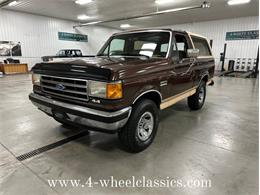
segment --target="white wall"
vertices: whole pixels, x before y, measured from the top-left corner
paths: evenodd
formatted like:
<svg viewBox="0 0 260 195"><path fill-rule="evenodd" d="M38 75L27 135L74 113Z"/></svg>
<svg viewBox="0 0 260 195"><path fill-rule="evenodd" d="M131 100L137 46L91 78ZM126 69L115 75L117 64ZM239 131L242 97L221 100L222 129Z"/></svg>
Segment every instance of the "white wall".
<svg viewBox="0 0 260 195"><path fill-rule="evenodd" d="M29 64L29 67L40 61L41 56L48 55L52 55L56 54L58 50L69 48L81 49L85 55L91 55L96 54L99 49L109 36L118 30L107 28L94 26L81 28L77 30L73 29L74 22L52 18L5 10L1 9L0 14L0 41L21 41L23 58L20 58L21 62L25 62ZM216 62L218 65L219 58L219 54L223 51L224 43L227 42L227 58L255 58L256 56L258 44L258 40L229 41L225 41L226 32L234 31L253 30L259 29L257 16L253 17L249 17L221 20L183 24L170 26L166 26L175 29L186 30L206 36L209 40L213 38L213 53L216 58ZM87 34L89 37L89 43L65 41L58 40L58 31ZM4 59L0 57L0 62Z"/></svg>
<svg viewBox="0 0 260 195"><path fill-rule="evenodd" d="M258 16L253 17L248 17L220 20L211 21L194 23L180 24L181 25L166 26L178 30L185 30L206 36L209 40L213 38L213 53L216 59L216 64L218 65L220 54L224 48L224 43L227 43L227 49L226 58L256 58L258 45L258 40L225 41L226 32L236 31L257 30L259 29L259 25ZM221 67L217 66L218 70ZM227 61L226 63L228 63L228 59Z"/></svg>
<svg viewBox="0 0 260 195"><path fill-rule="evenodd" d="M81 49L84 55L91 55L96 54L106 40L108 39L110 35L118 31L118 30L107 28L94 26L81 28L77 30L73 29L74 22L47 17L5 10L1 9L0 14L0 41L20 41L22 48L22 58L13 57L16 59L20 59L21 62L28 63L30 68L36 63L41 61L41 57L45 55L55 55L59 49ZM58 40L58 31L63 32L78 33L87 34L90 42L80 42L64 41ZM0 57L0 62L7 57Z"/></svg>

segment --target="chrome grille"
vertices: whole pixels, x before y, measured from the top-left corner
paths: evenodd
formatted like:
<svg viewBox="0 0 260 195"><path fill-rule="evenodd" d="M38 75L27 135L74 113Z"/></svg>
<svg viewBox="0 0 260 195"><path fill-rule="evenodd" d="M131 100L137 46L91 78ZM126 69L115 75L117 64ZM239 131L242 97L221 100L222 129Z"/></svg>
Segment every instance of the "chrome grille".
<svg viewBox="0 0 260 195"><path fill-rule="evenodd" d="M42 91L48 94L57 96L66 97L64 98L79 100L88 101L87 88L87 81L85 80L70 78L58 77L52 76L42 75L40 80L41 84Z"/></svg>

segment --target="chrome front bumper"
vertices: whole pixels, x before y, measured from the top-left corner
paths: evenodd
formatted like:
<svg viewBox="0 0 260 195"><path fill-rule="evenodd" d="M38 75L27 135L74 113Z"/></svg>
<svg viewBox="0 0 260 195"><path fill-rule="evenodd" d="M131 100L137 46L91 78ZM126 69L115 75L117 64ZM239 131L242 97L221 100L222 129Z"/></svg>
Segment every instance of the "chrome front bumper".
<svg viewBox="0 0 260 195"><path fill-rule="evenodd" d="M129 118L131 113L132 107L128 107L120 110L119 111L109 112L97 110L90 108L85 107L71 104L55 100L33 93L29 94L29 98L36 107L47 114L53 117L59 117L66 116L66 118L59 118L66 121L93 128L94 130L97 129L109 131L115 131L123 127L127 122Z"/></svg>

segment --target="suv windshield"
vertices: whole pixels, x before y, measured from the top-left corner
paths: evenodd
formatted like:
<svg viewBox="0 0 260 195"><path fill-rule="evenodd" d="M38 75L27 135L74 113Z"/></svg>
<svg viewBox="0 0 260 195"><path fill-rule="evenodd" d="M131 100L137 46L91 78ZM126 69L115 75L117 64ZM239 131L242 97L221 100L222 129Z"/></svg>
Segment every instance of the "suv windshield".
<svg viewBox="0 0 260 195"><path fill-rule="evenodd" d="M128 57L144 56L148 58L157 57L163 58L167 56L168 48L169 47L170 33L168 32L142 32L138 33L134 33L117 35L112 37L101 50L98 54L98 56L107 56L120 57L124 56Z"/></svg>

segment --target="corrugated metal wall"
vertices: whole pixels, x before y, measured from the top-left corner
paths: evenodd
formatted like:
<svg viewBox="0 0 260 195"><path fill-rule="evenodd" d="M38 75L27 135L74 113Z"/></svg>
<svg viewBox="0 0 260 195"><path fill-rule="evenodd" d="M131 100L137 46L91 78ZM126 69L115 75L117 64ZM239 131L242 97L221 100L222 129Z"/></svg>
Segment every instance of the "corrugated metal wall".
<svg viewBox="0 0 260 195"><path fill-rule="evenodd" d="M46 55L52 55L56 54L58 50L69 48L81 49L85 55L92 54L96 54L96 53L111 34L119 30L94 26L81 28L78 30L73 29L74 22L52 18L16 12L4 10L1 10L0 15L0 41L20 41L22 45L22 50L23 56L21 59L22 62L27 62L31 66L35 63L40 61L40 57ZM257 16L253 17L249 17L211 21L168 26L169 28L185 30L200 34L205 36L209 39L213 39L213 52L216 59L216 63L218 65L220 54L223 50L225 42L228 44L226 58L255 58L256 56L258 44L258 40L229 41L225 41L225 39L226 32L234 31L253 30L259 29ZM65 41L60 41L57 36L59 31L85 34L89 35L89 42L85 43ZM0 61L4 60L0 57Z"/></svg>
<svg viewBox="0 0 260 195"><path fill-rule="evenodd" d="M209 40L212 39L213 41L213 53L216 59L216 64L219 64L220 53L224 51L224 43L227 43L227 49L226 58L228 58L226 64L230 59L243 58L256 58L258 45L258 40L243 40L227 41L225 40L226 32L238 31L255 30L259 30L259 24L258 17L257 16L253 17L248 17L220 20L203 22L183 24L179 25L167 26L174 29L188 30L188 31L206 36ZM217 65L217 69L221 68Z"/></svg>
<svg viewBox="0 0 260 195"><path fill-rule="evenodd" d="M0 41L20 41L22 46L22 58L20 58L21 62L29 63L29 67L31 67L36 63L41 61L41 57L45 55L54 55L61 49L81 49L84 55L91 55L96 54L103 44L109 37L112 34L118 30L113 29L93 26L89 27L81 28L78 30L73 29L74 22L52 18L46 17L11 11L3 10L1 8L0 15ZM89 39L88 43L81 42L63 41L58 40L58 31L66 32L87 34ZM0 57L0 62L7 57ZM13 58L18 59L17 56Z"/></svg>

